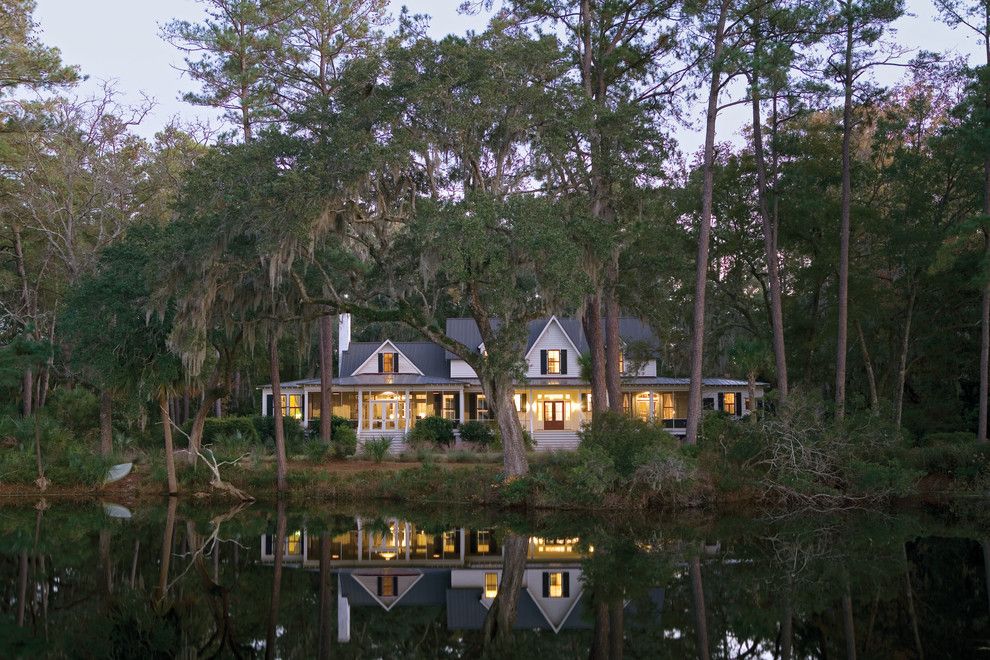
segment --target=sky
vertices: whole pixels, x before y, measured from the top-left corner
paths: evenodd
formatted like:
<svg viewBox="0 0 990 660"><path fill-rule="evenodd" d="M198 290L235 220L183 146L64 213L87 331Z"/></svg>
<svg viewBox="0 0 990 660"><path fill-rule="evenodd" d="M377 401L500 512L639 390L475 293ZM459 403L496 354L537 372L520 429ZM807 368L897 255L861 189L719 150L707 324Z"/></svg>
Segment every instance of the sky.
<svg viewBox="0 0 990 660"><path fill-rule="evenodd" d="M149 138L173 117L211 119L218 115L209 109L193 106L181 100L181 95L195 87L179 69L182 63L181 54L159 36L159 27L172 18L196 20L202 15L200 5L194 0L37 0L36 20L40 23L43 42L59 48L66 63L78 65L89 78L81 87L81 94L91 94L106 81L113 81L124 102L139 103L142 93L155 100L156 106L137 131ZM979 45L964 31L951 29L939 21L930 0L906 0L910 15L897 22L897 41L911 48L978 57ZM460 15L456 9L462 0L392 0L393 16L405 5L413 12L431 15L432 37L483 29L486 17ZM683 152L693 153L703 140L703 107L699 103L692 126L678 129L675 135ZM746 112L727 113L719 122L720 139L731 139L745 122ZM903 70L890 70L879 75L880 83L892 84L903 74Z"/></svg>

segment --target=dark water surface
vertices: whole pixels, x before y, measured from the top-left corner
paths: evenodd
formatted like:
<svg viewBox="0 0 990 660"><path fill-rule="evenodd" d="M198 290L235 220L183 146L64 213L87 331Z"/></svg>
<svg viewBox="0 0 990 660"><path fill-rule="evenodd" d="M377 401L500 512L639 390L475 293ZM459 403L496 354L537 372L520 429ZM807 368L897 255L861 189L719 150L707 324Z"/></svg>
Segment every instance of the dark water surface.
<svg viewBox="0 0 990 660"><path fill-rule="evenodd" d="M130 510L109 505L0 506L0 658L220 657L349 658L451 657L594 658L805 658L955 658L990 657L990 532L980 514L957 517L927 513L804 515L775 520L743 517L616 520L564 514L532 518L479 511L298 509L259 504L239 509L188 500Z"/></svg>

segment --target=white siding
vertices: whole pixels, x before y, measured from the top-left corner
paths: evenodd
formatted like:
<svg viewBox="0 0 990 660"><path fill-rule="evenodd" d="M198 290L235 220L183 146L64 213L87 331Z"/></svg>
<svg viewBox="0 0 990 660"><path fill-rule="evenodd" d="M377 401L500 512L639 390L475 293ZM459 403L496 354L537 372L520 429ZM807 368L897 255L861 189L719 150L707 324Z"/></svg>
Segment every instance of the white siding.
<svg viewBox="0 0 990 660"><path fill-rule="evenodd" d="M464 360L458 359L451 359L450 364L450 378L457 379L457 378L472 379L477 378L477 374Z"/></svg>
<svg viewBox="0 0 990 660"><path fill-rule="evenodd" d="M630 362L630 368L627 368L625 375L628 376L651 377L656 377L656 359L650 359L643 364L637 373L632 373L630 369L632 365Z"/></svg>
<svg viewBox="0 0 990 660"><path fill-rule="evenodd" d="M541 374L541 362L540 358L542 350L548 350L559 349L567 351L567 377L579 377L580 373L577 350L572 346L571 342L555 320L551 320L548 326L529 352L528 377L546 377L547 375Z"/></svg>
<svg viewBox="0 0 990 660"><path fill-rule="evenodd" d="M387 343L375 353L374 352L365 363L354 372L354 375L363 374L378 374L378 353L399 353L399 368L398 373L411 374L419 374L418 369L407 359L390 343Z"/></svg>

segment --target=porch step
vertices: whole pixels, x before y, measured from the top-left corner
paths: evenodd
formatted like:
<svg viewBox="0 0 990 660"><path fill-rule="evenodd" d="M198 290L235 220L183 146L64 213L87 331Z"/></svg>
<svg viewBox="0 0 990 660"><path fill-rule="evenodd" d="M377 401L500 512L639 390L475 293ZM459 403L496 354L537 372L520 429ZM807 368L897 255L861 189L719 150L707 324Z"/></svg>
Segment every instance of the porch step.
<svg viewBox="0 0 990 660"><path fill-rule="evenodd" d="M535 449L539 451L575 450L579 444L579 439L576 432L572 431L536 431L533 435L535 443Z"/></svg>

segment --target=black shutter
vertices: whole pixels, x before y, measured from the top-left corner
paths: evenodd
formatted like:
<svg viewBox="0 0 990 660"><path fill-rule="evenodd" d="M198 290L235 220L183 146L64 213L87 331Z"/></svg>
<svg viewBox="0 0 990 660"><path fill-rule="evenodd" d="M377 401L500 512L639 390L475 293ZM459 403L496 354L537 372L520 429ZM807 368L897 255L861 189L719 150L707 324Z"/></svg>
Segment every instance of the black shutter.
<svg viewBox="0 0 990 660"><path fill-rule="evenodd" d="M266 416L274 416L273 397L271 393L266 396Z"/></svg>
<svg viewBox="0 0 990 660"><path fill-rule="evenodd" d="M543 376L547 374L547 350L540 350L540 372Z"/></svg>
<svg viewBox="0 0 990 660"><path fill-rule="evenodd" d="M563 348L560 352L560 372L563 376L567 374L567 350Z"/></svg>
<svg viewBox="0 0 990 660"><path fill-rule="evenodd" d="M462 395L460 392L454 394L453 400L454 412L455 418L460 422L465 421L461 419L460 406L460 399Z"/></svg>
<svg viewBox="0 0 990 660"><path fill-rule="evenodd" d="M434 393L433 402L433 411L434 416L441 417L443 416L443 394L438 392Z"/></svg>
<svg viewBox="0 0 990 660"><path fill-rule="evenodd" d="M392 353L392 373L399 373L399 353Z"/></svg>
<svg viewBox="0 0 990 660"><path fill-rule="evenodd" d="M528 397L526 392L522 392L520 395L520 408L519 412L526 412L528 403Z"/></svg>
<svg viewBox="0 0 990 660"><path fill-rule="evenodd" d="M724 411L724 393L720 392L717 394L718 406L718 410L723 411Z"/></svg>
<svg viewBox="0 0 990 660"><path fill-rule="evenodd" d="M384 369L383 364L383 355L384 354L380 353L377 355L378 365L378 371L379 373L383 373Z"/></svg>
<svg viewBox="0 0 990 660"><path fill-rule="evenodd" d="M736 392L735 396L736 404L736 417L743 417L743 398L741 392Z"/></svg>
<svg viewBox="0 0 990 660"><path fill-rule="evenodd" d="M543 572L542 577L542 589L543 597L546 598L550 595L549 589L550 577L550 572Z"/></svg>
<svg viewBox="0 0 990 660"><path fill-rule="evenodd" d="M379 596L382 595L383 591L383 578L382 576L378 576L376 582L377 582L376 587L376 591Z"/></svg>
<svg viewBox="0 0 990 660"><path fill-rule="evenodd" d="M265 534L265 551L266 555L273 555L274 535L270 534Z"/></svg>
<svg viewBox="0 0 990 660"><path fill-rule="evenodd" d="M570 575L569 572L562 572L562 591L563 597L567 598L570 594L569 589L569 579Z"/></svg>
<svg viewBox="0 0 990 660"><path fill-rule="evenodd" d="M470 393L466 395L467 397L467 411L468 419L472 420L477 418L477 394Z"/></svg>

